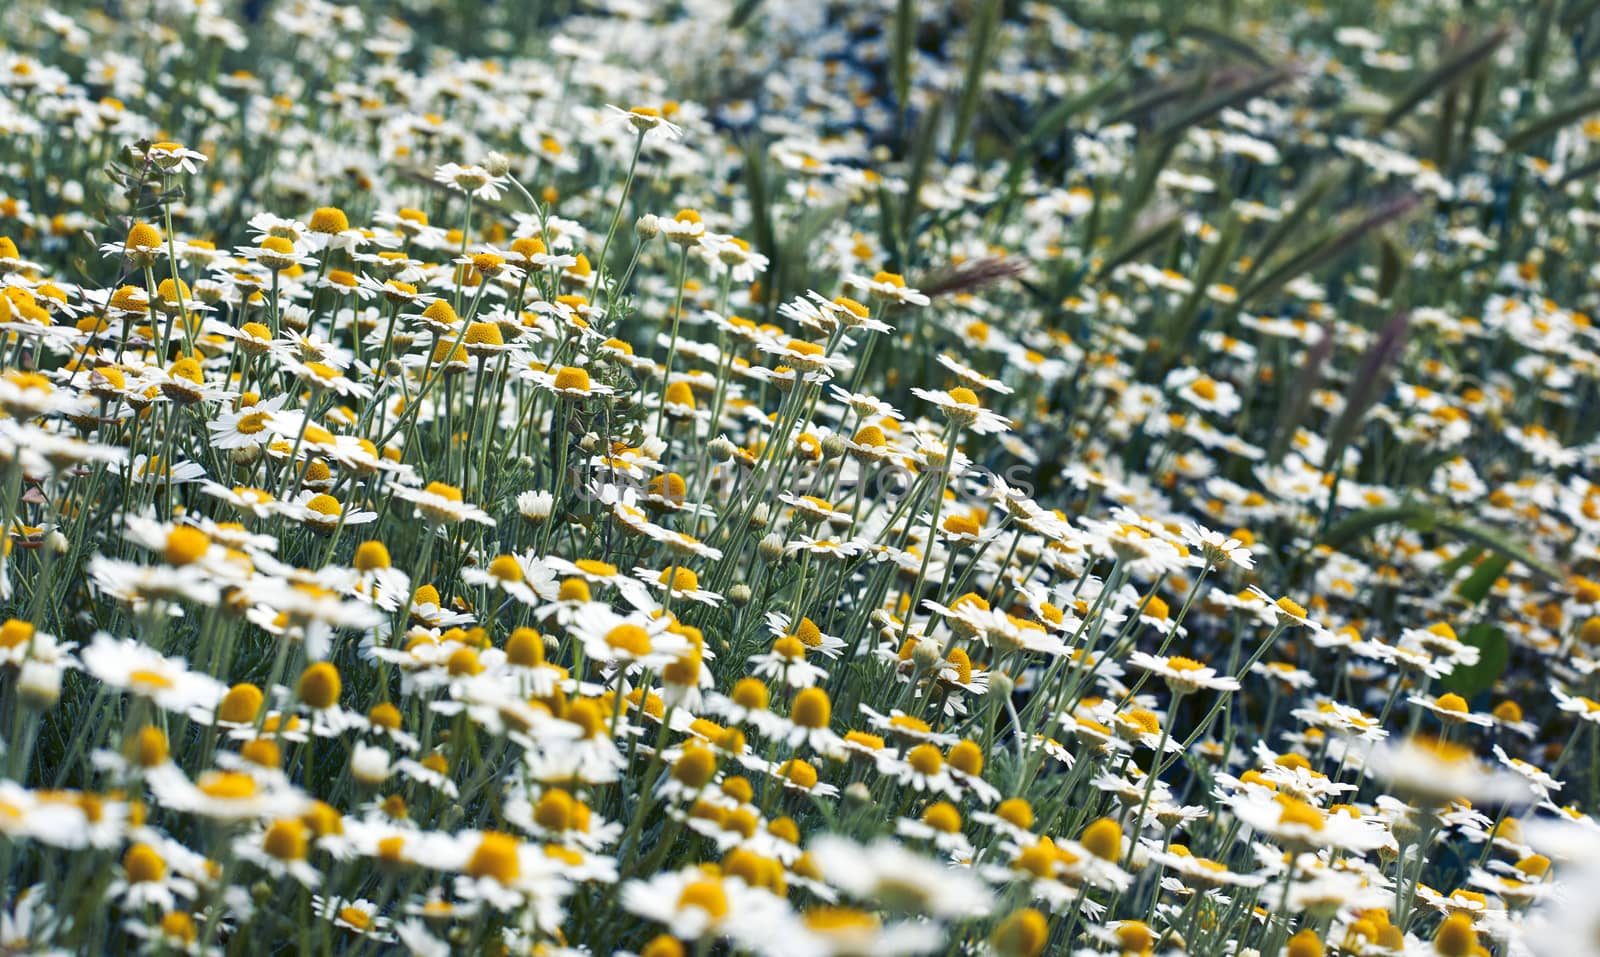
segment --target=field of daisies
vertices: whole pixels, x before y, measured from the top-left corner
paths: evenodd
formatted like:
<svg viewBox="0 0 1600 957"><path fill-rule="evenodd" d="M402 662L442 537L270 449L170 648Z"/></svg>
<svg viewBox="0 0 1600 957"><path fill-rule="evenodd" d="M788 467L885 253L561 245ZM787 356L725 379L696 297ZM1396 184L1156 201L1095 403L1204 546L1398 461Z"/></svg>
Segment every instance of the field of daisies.
<svg viewBox="0 0 1600 957"><path fill-rule="evenodd" d="M1282 0L483 2L476 0L13 0L0 57L0 954L852 957L1096 955L1508 957L1600 954L1600 384L1600 4L1586 0Z"/></svg>

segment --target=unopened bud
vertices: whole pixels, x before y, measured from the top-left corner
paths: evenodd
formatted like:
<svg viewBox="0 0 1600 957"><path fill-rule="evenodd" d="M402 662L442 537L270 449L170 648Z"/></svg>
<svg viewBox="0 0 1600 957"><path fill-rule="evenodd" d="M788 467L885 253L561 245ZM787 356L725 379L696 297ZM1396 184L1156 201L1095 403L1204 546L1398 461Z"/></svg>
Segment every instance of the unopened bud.
<svg viewBox="0 0 1600 957"><path fill-rule="evenodd" d="M220 283L197 281L192 288L193 294L197 300L208 305L216 305L222 301L226 294L226 290Z"/></svg>
<svg viewBox="0 0 1600 957"><path fill-rule="evenodd" d="M927 672L936 669L942 662L941 652L929 641L919 641L912 650L912 660L918 672Z"/></svg>
<svg viewBox="0 0 1600 957"><path fill-rule="evenodd" d="M774 532L762 538L758 546L758 552L765 561L774 563L781 561L785 554L786 549L783 538Z"/></svg>
<svg viewBox="0 0 1600 957"><path fill-rule="evenodd" d="M18 678L18 691L23 704L31 710L40 711L48 709L58 701L61 695L62 669L54 664L31 659L23 662Z"/></svg>
<svg viewBox="0 0 1600 957"><path fill-rule="evenodd" d="M365 746L357 744L350 758L350 770L355 779L366 786L375 787L390 776L390 754L382 748Z"/></svg>
<svg viewBox="0 0 1600 957"><path fill-rule="evenodd" d="M757 530L766 528L770 521L771 511L769 506L765 503L761 503L752 511L749 521L750 527Z"/></svg>

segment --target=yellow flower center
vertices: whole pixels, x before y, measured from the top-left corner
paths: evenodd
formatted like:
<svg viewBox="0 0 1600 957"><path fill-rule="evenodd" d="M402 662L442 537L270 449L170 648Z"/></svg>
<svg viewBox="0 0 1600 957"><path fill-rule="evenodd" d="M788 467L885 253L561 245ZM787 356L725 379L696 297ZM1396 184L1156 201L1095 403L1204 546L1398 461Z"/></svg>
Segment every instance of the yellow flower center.
<svg viewBox="0 0 1600 957"><path fill-rule="evenodd" d="M429 494L455 502L463 502L463 493L458 487L435 481L427 484L424 491Z"/></svg>
<svg viewBox="0 0 1600 957"><path fill-rule="evenodd" d="M338 911L338 918L347 924L361 931L367 931L372 925L372 917L365 911L353 906L345 906Z"/></svg>
<svg viewBox="0 0 1600 957"><path fill-rule="evenodd" d="M1088 825L1078 839L1087 851L1104 860L1117 860L1122 852L1122 828L1113 818L1102 817Z"/></svg>
<svg viewBox="0 0 1600 957"><path fill-rule="evenodd" d="M790 714L790 720L797 726L808 728L825 728L831 720L831 703L826 692L819 688L805 688L796 695Z"/></svg>
<svg viewBox="0 0 1600 957"><path fill-rule="evenodd" d="M173 682L166 676L158 672L143 670L135 670L129 673L129 684L140 690L150 691L169 690L174 687Z"/></svg>
<svg viewBox="0 0 1600 957"><path fill-rule="evenodd" d="M722 920L728 914L728 903L726 894L720 883L713 881L699 881L686 886L680 894L676 904L679 909L698 908L714 922Z"/></svg>
<svg viewBox="0 0 1600 957"><path fill-rule="evenodd" d="M241 683L230 688L219 705L217 715L220 720L231 723L240 724L253 722L263 701L263 693L257 686L247 683Z"/></svg>
<svg viewBox="0 0 1600 957"><path fill-rule="evenodd" d="M211 542L205 532L190 526L178 526L171 530L167 536L163 553L165 559L170 565L181 566L191 564L204 556L209 548Z"/></svg>
<svg viewBox="0 0 1600 957"><path fill-rule="evenodd" d="M591 387L591 382L588 372L581 367L564 366L556 374L554 380L554 387L558 390L567 391L588 392Z"/></svg>
<svg viewBox="0 0 1600 957"><path fill-rule="evenodd" d="M605 635L605 641L610 647L634 656L642 656L648 654L652 647L649 634L643 627L632 624L623 624L612 629Z"/></svg>
<svg viewBox="0 0 1600 957"><path fill-rule="evenodd" d="M167 868L164 860L156 850L144 843L134 843L125 853L122 863L127 881L131 884L160 881L166 876Z"/></svg>
<svg viewBox="0 0 1600 957"><path fill-rule="evenodd" d="M197 782L198 789L209 797L221 800L241 800L255 796L257 789L255 782L249 775L239 772L223 772L211 771L202 775Z"/></svg>
<svg viewBox="0 0 1600 957"><path fill-rule="evenodd" d="M944 763L942 755L937 748L929 744L922 744L910 750L906 756L907 763L916 771L923 776L932 776L938 773L942 768Z"/></svg>
<svg viewBox="0 0 1600 957"><path fill-rule="evenodd" d="M130 228L125 244L129 249L155 249L160 247L163 241L162 234L155 226L145 223L137 223Z"/></svg>
<svg viewBox="0 0 1600 957"><path fill-rule="evenodd" d="M517 839L511 835L497 832L487 832L482 837L478 846L473 852L466 865L466 873L475 878L490 878L503 885L510 885L519 877L520 869Z"/></svg>
<svg viewBox="0 0 1600 957"><path fill-rule="evenodd" d="M1280 796L1276 799L1280 802L1280 824L1300 824L1315 831L1321 831L1325 824L1325 817L1321 810L1307 803L1285 796Z"/></svg>
<svg viewBox="0 0 1600 957"><path fill-rule="evenodd" d="M313 232L332 234L342 232L349 229L350 225L346 215L341 209L334 207L322 207L315 210L310 217L309 226Z"/></svg>
<svg viewBox="0 0 1600 957"><path fill-rule="evenodd" d="M502 581L517 582L523 581L525 577L521 566L514 556L507 554L496 557L490 564L487 570L489 575Z"/></svg>

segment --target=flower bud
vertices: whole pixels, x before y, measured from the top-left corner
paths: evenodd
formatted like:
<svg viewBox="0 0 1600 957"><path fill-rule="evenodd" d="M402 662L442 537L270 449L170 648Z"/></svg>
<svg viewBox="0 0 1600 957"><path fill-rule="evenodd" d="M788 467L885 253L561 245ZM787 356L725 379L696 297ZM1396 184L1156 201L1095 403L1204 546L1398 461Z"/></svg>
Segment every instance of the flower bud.
<svg viewBox="0 0 1600 957"><path fill-rule="evenodd" d="M762 538L758 546L758 551L764 561L776 563L782 560L785 554L785 543L780 535L773 533Z"/></svg>
<svg viewBox="0 0 1600 957"><path fill-rule="evenodd" d="M938 668L942 662L941 652L929 641L921 641L916 644L911 656L917 672L924 673L932 671Z"/></svg>
<svg viewBox="0 0 1600 957"><path fill-rule="evenodd" d="M350 767L353 777L362 784L371 787L377 786L390 776L390 754L382 748L367 746L357 743L353 749L350 760Z"/></svg>
<svg viewBox="0 0 1600 957"><path fill-rule="evenodd" d="M62 670L57 664L30 659L23 662L18 677L18 690L24 705L33 711L42 711L51 707L59 700L62 686Z"/></svg>

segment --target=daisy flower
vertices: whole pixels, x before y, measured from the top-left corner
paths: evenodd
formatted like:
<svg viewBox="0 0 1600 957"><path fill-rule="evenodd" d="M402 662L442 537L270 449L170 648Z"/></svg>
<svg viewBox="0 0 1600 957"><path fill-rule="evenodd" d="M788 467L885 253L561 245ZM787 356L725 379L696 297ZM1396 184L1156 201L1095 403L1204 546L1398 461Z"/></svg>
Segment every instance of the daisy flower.
<svg viewBox="0 0 1600 957"><path fill-rule="evenodd" d="M395 486L391 491L395 497L414 504L416 517L423 518L430 527L460 524L468 520L492 528L497 522L480 508L464 501L461 489L436 480L420 489L404 486Z"/></svg>
<svg viewBox="0 0 1600 957"><path fill-rule="evenodd" d="M1011 429L1013 423L1005 417L983 408L975 393L964 387L958 387L949 391L924 389L912 387L912 393L936 406L949 420L980 435L993 434Z"/></svg>
<svg viewBox="0 0 1600 957"><path fill-rule="evenodd" d="M600 603L590 603L580 608L570 627L570 631L583 646L586 655L594 660L614 663L630 669L646 668L659 669L671 663L688 648L688 640L669 630L671 622L666 616L652 618L642 614L620 615Z"/></svg>
<svg viewBox="0 0 1600 957"><path fill-rule="evenodd" d="M497 175L480 165L463 165L452 162L434 167L433 181L475 197L492 201L498 200L508 179L505 175Z"/></svg>
<svg viewBox="0 0 1600 957"><path fill-rule="evenodd" d="M930 303L929 297L914 289L908 287L902 275L881 271L870 277L852 274L845 277L845 284L863 290L868 296L886 302L902 305L925 306Z"/></svg>
<svg viewBox="0 0 1600 957"><path fill-rule="evenodd" d="M219 703L227 689L220 682L206 674L189 670L183 658L167 658L135 639L117 639L104 632L97 632L88 646L82 650L81 657L85 670L110 687L119 688L148 699L164 710L181 714L194 709L210 710Z"/></svg>
<svg viewBox="0 0 1600 957"><path fill-rule="evenodd" d="M941 919L961 919L986 914L993 898L985 883L965 869L949 867L909 851L892 841L882 840L863 846L841 837L826 835L811 843L808 852L826 882L854 898L876 902L892 912Z"/></svg>
<svg viewBox="0 0 1600 957"><path fill-rule="evenodd" d="M658 138L677 139L682 137L683 131L680 127L666 120L659 109L646 106L637 106L626 109L607 104L606 108L611 114L623 118L639 134L655 134Z"/></svg>
<svg viewBox="0 0 1600 957"><path fill-rule="evenodd" d="M1140 651L1132 651L1128 663L1134 668L1149 672L1163 679L1175 694L1189 694L1200 690L1235 691L1241 687L1235 678L1218 675L1215 669L1208 667L1193 659L1176 656L1153 656Z"/></svg>

